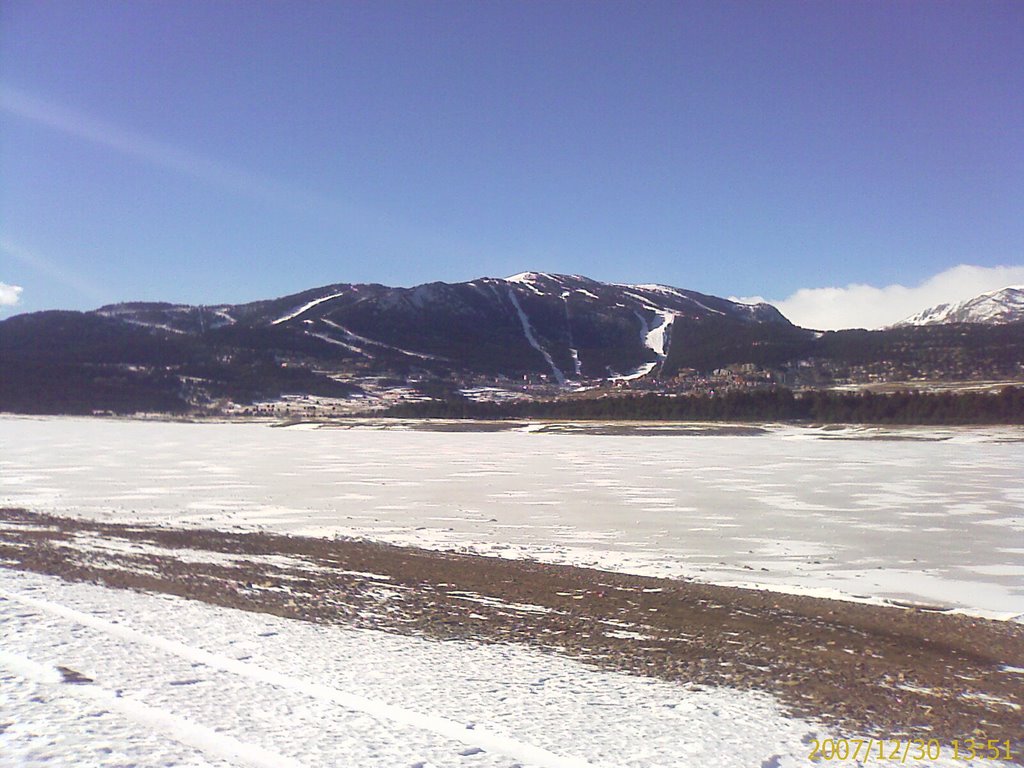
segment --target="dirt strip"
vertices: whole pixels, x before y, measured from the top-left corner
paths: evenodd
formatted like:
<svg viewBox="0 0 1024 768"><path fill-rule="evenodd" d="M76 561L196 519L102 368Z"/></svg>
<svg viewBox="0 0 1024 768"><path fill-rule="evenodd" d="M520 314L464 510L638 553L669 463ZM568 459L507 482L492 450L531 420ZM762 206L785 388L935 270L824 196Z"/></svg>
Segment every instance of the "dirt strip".
<svg viewBox="0 0 1024 768"><path fill-rule="evenodd" d="M0 508L0 565L117 587L170 593L219 605L311 621L373 628L445 639L468 638L486 642L515 642L566 654L601 667L700 685L721 685L772 692L793 714L821 718L845 734L892 738L1011 740L1015 757L1024 751L1024 625L914 609L883 607L516 560L406 548L372 542L101 523Z"/></svg>

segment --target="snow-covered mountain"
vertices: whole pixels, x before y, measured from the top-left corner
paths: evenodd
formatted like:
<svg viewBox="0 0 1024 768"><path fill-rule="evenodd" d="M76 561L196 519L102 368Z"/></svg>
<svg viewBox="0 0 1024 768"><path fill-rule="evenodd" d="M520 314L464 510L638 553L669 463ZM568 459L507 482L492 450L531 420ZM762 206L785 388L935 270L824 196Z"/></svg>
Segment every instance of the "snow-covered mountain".
<svg viewBox="0 0 1024 768"><path fill-rule="evenodd" d="M372 396L372 392L409 388L430 398L455 398L466 387L499 387L513 392L530 385L546 392L634 380L640 388L672 387L737 365L746 372L769 371L768 380L814 386L853 376L905 380L964 378L1016 379L1024 369L1024 322L1009 324L1011 303L1021 312L1021 288L1007 289L997 309L982 302L973 325L911 324L886 330L819 333L795 326L769 304L749 305L661 284L608 284L577 275L525 272L506 278L484 278L453 284L438 282L407 288L368 284L336 284L248 304L191 305L149 302L122 303L87 312L51 311L22 314L0 321L0 410L32 413L169 412L227 402L254 403L292 395L332 399ZM946 324L966 316L942 307Z"/></svg>
<svg viewBox="0 0 1024 768"><path fill-rule="evenodd" d="M922 311L898 323L893 327L908 326L935 325L957 323L1003 324L1024 321L1024 286L1010 286L1002 289L985 293L963 301L938 305Z"/></svg>
<svg viewBox="0 0 1024 768"><path fill-rule="evenodd" d="M145 326L175 335L202 336L211 332L226 336L259 336L274 348L311 351L363 367L401 371L411 367L512 376L542 374L561 384L580 379L632 379L655 373L668 354L676 321L723 321L731 325L792 325L769 304L748 305L671 286L608 284L578 275L525 272L506 278L484 278L457 284L436 282L405 289L372 284L335 284L276 299L241 305L195 306L157 303L129 303L102 307L94 314L137 327Z"/></svg>

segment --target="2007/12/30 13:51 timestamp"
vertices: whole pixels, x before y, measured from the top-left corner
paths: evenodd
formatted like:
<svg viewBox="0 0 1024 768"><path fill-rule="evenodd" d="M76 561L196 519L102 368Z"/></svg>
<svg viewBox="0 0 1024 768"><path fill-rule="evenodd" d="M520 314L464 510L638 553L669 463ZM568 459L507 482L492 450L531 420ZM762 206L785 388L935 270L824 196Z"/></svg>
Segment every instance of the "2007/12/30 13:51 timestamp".
<svg viewBox="0 0 1024 768"><path fill-rule="evenodd" d="M1010 740L980 740L972 738L951 741L944 746L938 739L888 739L863 739L842 738L836 739L813 740L808 758L813 761L848 760L860 760L866 762L898 762L936 760L945 757L957 760L1002 760L1009 761L1014 759Z"/></svg>

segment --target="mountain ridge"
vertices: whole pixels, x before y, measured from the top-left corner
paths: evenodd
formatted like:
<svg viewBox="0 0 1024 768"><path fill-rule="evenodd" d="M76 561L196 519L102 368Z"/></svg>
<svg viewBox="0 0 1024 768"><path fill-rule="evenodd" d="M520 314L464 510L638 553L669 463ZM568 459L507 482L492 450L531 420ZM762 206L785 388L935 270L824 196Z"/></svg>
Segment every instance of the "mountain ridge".
<svg viewBox="0 0 1024 768"><path fill-rule="evenodd" d="M335 283L276 298L240 304L193 305L158 302L129 302L102 306L93 313L134 325L146 326L178 334L193 334L233 326L255 329L285 328L369 359L380 357L383 350L420 361L461 359L477 372L487 372L499 350L491 349L481 330L499 331L504 353L535 360L516 374L539 370L560 383L585 378L631 379L648 375L667 357L672 324L678 319L701 320L717 317L748 323L792 324L770 304L747 305L694 291L657 284L638 285L605 283L580 275L524 272L505 278L485 277L459 283L432 282L406 288L371 284ZM452 334L478 347L453 354Z"/></svg>
<svg viewBox="0 0 1024 768"><path fill-rule="evenodd" d="M0 410L31 413L152 412L234 412L241 407L265 413L266 404L302 399L306 407L375 408L400 399L516 398L594 396L620 388L679 393L715 393L748 388L856 386L891 381L1024 381L1024 323L908 326L879 331L856 330L819 332L797 327L770 304L750 305L667 285L602 283L580 275L526 272L503 278L484 277L461 283L432 282L413 287L336 283L278 297L239 304L192 305L163 302L122 302L87 312L55 311L21 314L0 322Z"/></svg>
<svg viewBox="0 0 1024 768"><path fill-rule="evenodd" d="M1024 320L1024 285L1014 285L983 293L961 301L944 303L925 309L893 325L892 327L935 325L954 323L971 323L1002 324L1018 322Z"/></svg>

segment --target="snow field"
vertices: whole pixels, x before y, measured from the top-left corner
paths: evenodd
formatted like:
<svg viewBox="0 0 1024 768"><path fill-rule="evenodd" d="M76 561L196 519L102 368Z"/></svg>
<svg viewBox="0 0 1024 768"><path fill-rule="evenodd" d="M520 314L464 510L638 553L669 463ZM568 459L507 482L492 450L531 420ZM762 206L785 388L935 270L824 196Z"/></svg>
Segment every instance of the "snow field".
<svg viewBox="0 0 1024 768"><path fill-rule="evenodd" d="M769 695L718 689L698 689L598 670L570 660L517 647L438 641L311 624L216 607L168 596L134 593L25 573L1 571L0 580L0 721L0 765L153 766L387 766L618 767L803 765L809 739L828 735L819 725L783 716Z"/></svg>

